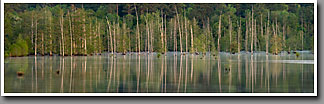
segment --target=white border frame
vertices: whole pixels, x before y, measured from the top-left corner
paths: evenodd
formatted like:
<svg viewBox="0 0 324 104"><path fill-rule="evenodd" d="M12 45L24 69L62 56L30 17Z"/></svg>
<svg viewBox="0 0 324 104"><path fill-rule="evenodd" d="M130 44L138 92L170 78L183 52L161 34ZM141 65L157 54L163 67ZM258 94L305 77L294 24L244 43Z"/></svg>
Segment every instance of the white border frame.
<svg viewBox="0 0 324 104"><path fill-rule="evenodd" d="M165 0L161 1L155 0L156 1L144 0L127 0L119 1L97 0L93 1L85 0L80 0L77 2L75 0L23 0L2 0L1 3L1 96L317 96L318 78L317 57L317 20L317 0L261 0L248 0L248 2L245 0L189 0ZM314 86L314 93L81 93L26 93L4 93L4 3L79 3L79 2L86 3L314 3L314 48Z"/></svg>

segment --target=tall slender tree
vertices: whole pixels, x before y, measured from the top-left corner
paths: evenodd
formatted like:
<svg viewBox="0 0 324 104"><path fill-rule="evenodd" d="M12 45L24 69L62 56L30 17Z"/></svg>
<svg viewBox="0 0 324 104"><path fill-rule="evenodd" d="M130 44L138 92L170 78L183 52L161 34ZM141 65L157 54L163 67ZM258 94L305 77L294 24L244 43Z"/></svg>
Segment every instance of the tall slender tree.
<svg viewBox="0 0 324 104"><path fill-rule="evenodd" d="M63 16L64 14L62 8L60 8L60 24L61 36L61 40L62 54L60 55L64 56L65 52L64 54L64 21Z"/></svg>
<svg viewBox="0 0 324 104"><path fill-rule="evenodd" d="M86 15L85 17L86 14L85 11L83 7L83 3L82 5L82 9L83 13L82 16L83 14L83 20L82 18L83 22L83 27L82 25L83 29L83 38L84 36L83 40L84 44L83 42L84 46L83 44L84 48L84 55L87 55L87 40L86 27L85 23L86 23L85 19Z"/></svg>
<svg viewBox="0 0 324 104"><path fill-rule="evenodd" d="M232 23L230 15L229 16L229 31L230 41L229 39L230 43L229 41L230 49L229 49L231 53L232 51L232 46L231 48L232 44L231 46L232 42Z"/></svg>
<svg viewBox="0 0 324 104"><path fill-rule="evenodd" d="M220 45L221 31L221 25L222 21L221 23L222 10L219 17L219 21L218 25L219 23L218 30L218 41L217 39L218 43L218 52L220 52Z"/></svg>
<svg viewBox="0 0 324 104"><path fill-rule="evenodd" d="M72 22L71 18L72 16L69 12L68 10L68 12L69 16L68 14L69 18L69 24L70 32L69 30L70 34L70 54L72 57L73 53L73 44L72 46L73 40L72 27Z"/></svg>
<svg viewBox="0 0 324 104"><path fill-rule="evenodd" d="M139 22L138 15L136 7L136 5L134 4L136 16L137 24L136 25L136 29L137 33L136 31L137 37L137 39L138 51L140 55L140 39L139 26Z"/></svg>
<svg viewBox="0 0 324 104"><path fill-rule="evenodd" d="M252 28L251 33L252 33L251 40L251 53L253 56L253 44L254 38L253 40L254 36L254 32L253 29L254 25L253 20L254 22L253 16L254 18L253 11L253 4L252 7L252 16L251 14L252 20L251 19L252 23L251 30Z"/></svg>
<svg viewBox="0 0 324 104"><path fill-rule="evenodd" d="M183 50L182 47L182 31L180 27L180 23L179 18L180 18L177 11L177 7L175 5L176 14L177 18L176 16L177 19L179 31L179 35L180 39L179 38L180 44L180 49L181 55Z"/></svg>
<svg viewBox="0 0 324 104"><path fill-rule="evenodd" d="M241 37L240 39L241 33L241 18L240 16L239 25L237 39L238 46L237 44L238 48L236 49L238 49L238 53L240 53L241 41Z"/></svg>
<svg viewBox="0 0 324 104"><path fill-rule="evenodd" d="M270 27L269 23L271 22L269 20L270 16L269 18L270 14L268 11L268 18L267 22L266 35L266 53L268 56L269 42L269 31Z"/></svg>

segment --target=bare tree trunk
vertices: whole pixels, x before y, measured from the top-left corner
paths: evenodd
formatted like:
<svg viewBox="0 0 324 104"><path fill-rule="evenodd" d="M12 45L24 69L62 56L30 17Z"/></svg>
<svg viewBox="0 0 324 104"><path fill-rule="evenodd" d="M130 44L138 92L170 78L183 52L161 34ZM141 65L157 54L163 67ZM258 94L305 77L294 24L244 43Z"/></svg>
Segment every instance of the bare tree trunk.
<svg viewBox="0 0 324 104"><path fill-rule="evenodd" d="M206 37L206 40L208 48L208 52L210 52L211 43L211 39L214 39L212 37L212 33L210 28L210 24L209 17L207 17L207 33L208 37Z"/></svg>
<svg viewBox="0 0 324 104"><path fill-rule="evenodd" d="M129 38L128 45L128 49L129 47L128 52L131 52L131 45L130 41L131 43L131 38ZM128 37L131 37L131 35L129 31L128 33Z"/></svg>
<svg viewBox="0 0 324 104"><path fill-rule="evenodd" d="M157 29L158 34L162 35L160 34L162 33L161 30L162 27L160 21L161 23L161 21L159 17L157 17L157 21L153 22L155 21L152 22L157 25L158 31ZM156 25L153 25L153 29L155 26ZM161 37L160 36L160 38L161 38ZM159 42L158 41L158 43L159 43Z"/></svg>
<svg viewBox="0 0 324 104"><path fill-rule="evenodd" d="M165 35L164 36L164 40L165 41L164 44L165 42L164 50L165 48L164 52L167 52L167 43L166 36L167 34L166 29L167 27L166 22L167 24L166 13L164 16L164 31Z"/></svg>
<svg viewBox="0 0 324 104"><path fill-rule="evenodd" d="M303 30L304 26L304 23L303 18L301 18L302 26L301 24L302 28L301 34L302 44L302 51L303 49L303 45L304 47L303 43L304 31L303 33L304 29Z"/></svg>
<svg viewBox="0 0 324 104"><path fill-rule="evenodd" d="M152 41L153 36L151 35L155 34L153 32L152 24L152 20L148 22L148 29L150 33L149 36L148 41L149 45L148 43L149 47L149 52L152 52L153 47L152 46L153 42Z"/></svg>
<svg viewBox="0 0 324 104"><path fill-rule="evenodd" d="M191 28L191 50L193 53L194 48L193 43L194 42L193 33L192 24L190 28Z"/></svg>
<svg viewBox="0 0 324 104"><path fill-rule="evenodd" d="M174 24L175 25L173 18L171 18L171 20L170 24L174 23L173 28L170 26L171 30L170 32L173 37L173 50L175 53L176 49L176 44L175 46L176 42L176 38L174 32L175 34L174 26L175 28ZM173 30L173 31L172 32L172 30Z"/></svg>
<svg viewBox="0 0 324 104"><path fill-rule="evenodd" d="M116 44L121 44L120 43L120 39L123 37L121 33L120 35L121 31L120 33L121 29L119 29L123 27L120 27L119 22L119 16L118 11L119 13L118 7L118 3L116 6L117 12L116 10L117 14L117 20L116 33L115 35L117 39ZM116 45L118 46L120 45ZM116 46L116 48L117 48L117 47ZM118 51L118 50L117 49L117 51Z"/></svg>
<svg viewBox="0 0 324 104"><path fill-rule="evenodd" d="M72 20L72 24L73 22L72 27L72 33L75 33L75 25L74 24L76 20L75 19L74 17L73 19L74 15L73 13ZM75 41L73 41L73 46L75 49L73 51L74 54L77 54L77 52L76 40L77 40L75 37ZM71 4L73 8L74 9L72 9L74 13L75 11L74 4ZM78 36L74 36L76 37Z"/></svg>
<svg viewBox="0 0 324 104"><path fill-rule="evenodd" d="M116 33L116 39L117 37L116 44L121 44L120 43L120 40L122 36L121 37L120 30L119 18L119 16L117 20ZM116 45L118 46L120 45ZM117 48L117 47L116 46L116 48ZM118 52L118 49L117 50Z"/></svg>
<svg viewBox="0 0 324 104"><path fill-rule="evenodd" d="M140 38L139 29L139 25L138 21L139 23L138 16L136 6L135 4L134 4L136 16L137 22L137 30L136 28L137 32L137 37L138 41L137 46L138 44L138 51L140 55Z"/></svg>
<svg viewBox="0 0 324 104"><path fill-rule="evenodd" d="M261 13L261 19L260 17L261 23L260 22L261 26L260 24L261 32L261 37L263 37L263 26L262 21L263 23L262 18L263 20L262 15ZM259 46L260 51L261 49L260 44Z"/></svg>
<svg viewBox="0 0 324 104"><path fill-rule="evenodd" d="M107 35L107 51L109 54L109 48L110 50L109 44L110 46L109 41L109 33L107 32L110 32L108 24L108 21L107 23L107 29L106 27Z"/></svg>
<svg viewBox="0 0 324 104"><path fill-rule="evenodd" d="M83 15L83 26L84 40L84 47L85 55L87 55L87 38L86 33L85 20L85 12ZM83 5L82 3L82 10L84 10Z"/></svg>
<svg viewBox="0 0 324 104"><path fill-rule="evenodd" d="M173 19L171 17L170 22L170 28L169 26L170 30L169 28L170 32L169 30L170 34L169 38L171 42L169 43L172 47L171 41L172 43L172 38L174 40L173 37L174 39L173 35L174 37L173 32L173 28L171 24L173 23ZM173 46L173 50L175 50L174 46ZM173 41L173 45L174 45L174 43Z"/></svg>
<svg viewBox="0 0 324 104"><path fill-rule="evenodd" d="M106 19L109 30L109 37L110 41L109 39L110 42L110 50L113 54L113 47L112 40L113 42L112 35L111 31L112 31L110 23L107 16L106 15ZM108 51L109 49L109 41L108 43ZM106 37L108 38L108 36ZM108 39L107 39L107 40L108 40Z"/></svg>
<svg viewBox="0 0 324 104"><path fill-rule="evenodd" d="M37 28L38 24L38 18L36 16L36 29L35 34L36 32L35 36L36 40L35 38L35 49L34 47L35 51L34 49L35 55L36 57L37 53L37 39L38 27Z"/></svg>
<svg viewBox="0 0 324 104"><path fill-rule="evenodd" d="M80 31L80 35L78 36L79 38L78 37L79 42L75 42L76 49L77 48L80 50L77 50L77 53L81 55L82 53L83 55L84 49L83 51L84 45L84 41L83 43L84 39L82 37L83 35ZM76 13L79 13L76 15L81 16L77 18L77 21L80 22L80 27L82 24L82 19L81 14L82 16L81 12L83 11L80 10ZM82 31L82 29L79 30ZM80 44L82 45L77 45ZM80 28L82 28L81 26ZM79 43L80 42L82 43Z"/></svg>
<svg viewBox="0 0 324 104"><path fill-rule="evenodd" d="M31 41L34 46L34 49L36 45L34 45L34 32L33 27L34 29L34 12L32 12L32 16L31 19L32 17L31 30L32 36ZM36 57L36 50L34 50L35 55Z"/></svg>
<svg viewBox="0 0 324 104"><path fill-rule="evenodd" d="M53 41L52 38L52 17L50 14L49 23L50 27L48 28L50 29L49 32L50 30L49 35L50 40L49 38L50 42L50 46L49 44L50 52L51 53L49 53L51 57L52 55L52 51L53 47L52 42Z"/></svg>
<svg viewBox="0 0 324 104"><path fill-rule="evenodd" d="M176 19L174 19L174 48L175 46L174 51L177 52L177 42L176 29L177 25L176 27L177 23L176 25Z"/></svg>
<svg viewBox="0 0 324 104"><path fill-rule="evenodd" d="M249 26L248 28L249 24L248 26L249 21L247 20L250 18L246 18L246 24L245 22L246 26L245 25L246 29L245 40L245 51L248 52L248 46L249 32Z"/></svg>
<svg viewBox="0 0 324 104"><path fill-rule="evenodd" d="M277 38L278 35L278 30L279 32L278 27L277 16L276 18L276 30L275 35ZM278 46L276 45L275 49L275 53L278 54ZM276 42L276 44L277 44L277 43Z"/></svg>
<svg viewBox="0 0 324 104"><path fill-rule="evenodd" d="M42 55L44 55L45 54L45 47L44 47L45 43L44 43L44 32L42 32ZM45 24L45 28L47 32L47 24L46 24L46 13L47 11L46 11L46 8L45 8L45 12L44 12L45 14L44 14L44 24ZM44 6L45 7L45 6Z"/></svg>
<svg viewBox="0 0 324 104"><path fill-rule="evenodd" d="M92 44L92 46L96 46L96 47L92 53L95 53L93 54L97 55L99 50L98 37L98 22L96 17L96 20L94 24L93 23L93 28L95 29L91 30L93 31L89 30L90 32L89 36L90 34L90 38L92 38L92 34L94 38L93 41L90 39L89 42L90 47ZM90 24L90 30L92 28L91 25L91 21Z"/></svg>
<svg viewBox="0 0 324 104"><path fill-rule="evenodd" d="M184 17L185 21L185 30L186 38L185 36L186 40L186 48L185 52L188 52L188 46L187 43L188 45L187 41L188 37L187 28L187 23L188 23L186 19L186 17Z"/></svg>
<svg viewBox="0 0 324 104"><path fill-rule="evenodd" d="M252 7L252 16L251 14L252 18L252 27L251 25L252 29L251 33L252 31L251 42L251 53L253 56L253 42L254 38L253 40L254 36L253 26L254 28L253 24L254 26L253 20L254 22L253 15L253 5Z"/></svg>
<svg viewBox="0 0 324 104"><path fill-rule="evenodd" d="M303 41L304 40L304 30L302 30L302 50L304 50L304 41ZM303 28L304 28L304 25L303 25ZM303 23L304 24L304 23Z"/></svg>
<svg viewBox="0 0 324 104"><path fill-rule="evenodd" d="M182 55L182 31L181 31L179 18L180 18L177 11L177 7L175 5L175 7L177 18L178 23L179 33L180 41L179 39L180 43L180 52Z"/></svg>
<svg viewBox="0 0 324 104"><path fill-rule="evenodd" d="M206 48L207 39L206 41L207 35L207 31L206 27L205 22L206 21L202 20L202 26L203 24L202 31L203 29L203 34L200 35L205 35L205 39L203 45L203 47L202 47L204 51ZM203 50L202 52L204 52Z"/></svg>
<svg viewBox="0 0 324 104"><path fill-rule="evenodd" d="M123 47L123 54L126 54L126 44L124 36L125 35L127 34L126 29L126 23L123 23L122 28L122 37L121 35L122 39L123 43L122 41ZM100 22L99 24L99 31L100 29ZM99 40L99 43L101 41ZM99 35L99 37L100 40L100 37ZM99 33L100 34L100 30Z"/></svg>
<svg viewBox="0 0 324 104"><path fill-rule="evenodd" d="M275 29L274 24L272 24L272 28L274 37L276 37L276 33ZM273 51L272 53L274 53Z"/></svg>
<svg viewBox="0 0 324 104"><path fill-rule="evenodd" d="M212 31L214 31L211 29L214 29L209 27L210 29L210 33L209 46L209 52L214 51L210 49L213 47L214 47L214 39L215 41L214 36ZM212 55L211 53L210 55ZM209 24L209 26L210 26L210 25Z"/></svg>
<svg viewBox="0 0 324 104"><path fill-rule="evenodd" d="M222 11L219 18L219 25L218 30L219 28L218 33L218 52L220 52L220 45L221 31L221 19Z"/></svg>
<svg viewBox="0 0 324 104"><path fill-rule="evenodd" d="M268 17L267 26L266 30L267 28L266 33L266 55L268 55L268 50L269 44L268 46L269 42L268 43L269 39L269 15L270 13L268 11Z"/></svg>
<svg viewBox="0 0 324 104"><path fill-rule="evenodd" d="M70 52L71 57L73 55L73 51L72 40L73 40L72 29L71 17L71 13L69 16L69 21L70 35L70 46L71 44L70 48L71 46ZM68 13L69 15L69 10Z"/></svg>
<svg viewBox="0 0 324 104"><path fill-rule="evenodd" d="M113 39L114 37L114 45L113 54L116 53L116 29L117 27L115 21L113 24L114 28L113 32L114 36Z"/></svg>
<svg viewBox="0 0 324 104"><path fill-rule="evenodd" d="M99 21L98 26L99 24L98 29L98 35L99 41L98 39L99 52L101 55L101 34L100 29L101 25Z"/></svg>
<svg viewBox="0 0 324 104"><path fill-rule="evenodd" d="M42 31L42 55L44 55L44 33Z"/></svg>
<svg viewBox="0 0 324 104"><path fill-rule="evenodd" d="M90 37L89 41L90 45L93 45L91 46L95 45L95 41L94 43L92 39L94 33L95 35L96 33L96 31L93 31L92 28L92 22L89 22L89 39ZM94 26L95 28L96 30L97 28L95 26ZM96 25L96 21L95 24L93 24ZM93 51L92 53L94 53ZM96 47L96 49L97 49L97 48Z"/></svg>
<svg viewBox="0 0 324 104"><path fill-rule="evenodd" d="M118 8L118 4L116 4L116 11L117 17L117 21L116 22L118 23L115 24L116 32L115 33L117 34L114 34L114 38L115 40L117 36L117 38L118 38L117 35L119 35L119 30L118 32L119 28L119 17L118 12L119 12ZM117 48L116 45L117 43L118 45L118 40L120 39L117 39L117 42L116 40L114 41L115 43L115 52ZM117 24L117 25L116 26L116 24Z"/></svg>
<svg viewBox="0 0 324 104"><path fill-rule="evenodd" d="M64 22L63 17L64 13L63 15L63 11L61 8L61 17L60 21L61 33L62 49L62 56L64 56L64 38L63 27L64 29L63 24Z"/></svg>
<svg viewBox="0 0 324 104"><path fill-rule="evenodd" d="M237 37L238 43L238 53L240 53L241 42L240 38L241 32L241 16L240 18L239 26L238 35L238 39Z"/></svg>
<svg viewBox="0 0 324 104"><path fill-rule="evenodd" d="M148 30L147 19L145 16L145 22L146 36L145 44L144 47L145 45L144 50L145 51L148 53L148 34L149 36L148 32L149 34ZM136 48L137 48L137 47L136 46Z"/></svg>
<svg viewBox="0 0 324 104"><path fill-rule="evenodd" d="M149 24L147 16L145 20L146 22L146 26L147 36L146 40L147 46L146 45L147 51L147 53L151 52L148 50L150 50L150 46L149 41L150 43L149 39L150 35ZM136 47L137 47L137 46L136 45Z"/></svg>
<svg viewBox="0 0 324 104"><path fill-rule="evenodd" d="M230 24L229 29L230 41L229 46L230 44L230 49L229 49L231 53L232 51L231 52L232 47L231 49L232 39L232 33L231 35L232 27L232 23L230 15L229 18L229 26Z"/></svg>
<svg viewBox="0 0 324 104"><path fill-rule="evenodd" d="M283 40L283 44L282 42L284 48L285 46L285 24L283 24L283 38L282 36Z"/></svg>
<svg viewBox="0 0 324 104"><path fill-rule="evenodd" d="M161 48L162 50L161 49L162 53L164 53L163 50L164 51L163 47L164 49L164 34L163 30L164 32L163 25L164 24L163 17L163 10L161 10L162 19L161 30L160 29L161 33Z"/></svg>
<svg viewBox="0 0 324 104"><path fill-rule="evenodd" d="M256 45L257 41L257 31L256 27L257 23L256 25L256 18L254 21L254 50L257 50L257 43Z"/></svg>
<svg viewBox="0 0 324 104"><path fill-rule="evenodd" d="M150 28L151 31L150 34L151 32L150 37L150 46L151 44L150 49L151 47L150 51L153 52L154 50L153 51L154 47L153 48L154 40L153 42L154 38L154 29L153 22L152 20L150 26L151 30Z"/></svg>

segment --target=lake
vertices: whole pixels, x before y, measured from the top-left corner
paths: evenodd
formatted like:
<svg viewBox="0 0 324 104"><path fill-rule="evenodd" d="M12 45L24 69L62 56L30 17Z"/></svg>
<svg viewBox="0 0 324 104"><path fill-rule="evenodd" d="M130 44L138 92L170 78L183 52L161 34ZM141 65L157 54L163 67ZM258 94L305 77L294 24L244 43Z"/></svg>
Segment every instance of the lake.
<svg viewBox="0 0 324 104"><path fill-rule="evenodd" d="M314 55L306 52L297 57L293 54L267 55L263 52L251 54L247 53L236 54L220 53L218 59L208 54L206 56L189 54L185 55L178 53L169 52L164 55L141 53L141 56L134 53L123 55L120 54L113 56L107 53L101 55L87 56L43 56L9 57L5 59L4 69L5 93L102 93L134 93L138 92L145 93L147 92L152 93L176 92L183 93L275 93L314 93Z"/></svg>

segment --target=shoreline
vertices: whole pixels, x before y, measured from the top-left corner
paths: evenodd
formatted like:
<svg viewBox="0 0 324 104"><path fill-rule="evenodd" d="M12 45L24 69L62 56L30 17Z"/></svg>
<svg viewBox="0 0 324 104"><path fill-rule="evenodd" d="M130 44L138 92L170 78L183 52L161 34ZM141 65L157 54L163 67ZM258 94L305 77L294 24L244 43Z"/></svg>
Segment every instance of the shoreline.
<svg viewBox="0 0 324 104"><path fill-rule="evenodd" d="M113 53L109 52L110 53L106 52L94 54L87 54L89 55L79 54L73 55L71 56L97 56L104 55L102 56L109 55L109 56L116 55L123 55L121 56L127 55L141 55L154 54L167 55L165 54L186 55L192 55L201 56L199 55L207 56L205 55L214 56L218 56L216 55L212 55L211 52L204 52L206 53L198 52L193 53L187 52L175 52L172 51L164 53L156 52L139 52L141 53L137 52L128 52L124 53L118 52ZM298 50L300 51L289 51L291 53L288 53L288 51L284 51L281 52L277 55L272 53L268 53L268 55L273 55L277 56L284 55L295 54L296 56L296 53L300 53L315 54L310 50L302 50L304 51ZM50 54L40 55L42 54L37 54L36 56L32 54L28 54L30 55L18 56L8 56L4 58L13 57L28 57L33 56L37 57L48 56L50 57L55 56L61 56L63 57L68 56L70 57L71 55L65 55L64 56L56 54L48 55ZM264 51L254 51L253 54L250 53L252 52L241 51L240 53L234 53L234 54L230 52L220 52L220 53L232 55L243 54L249 54L253 55L254 54L266 54L266 52Z"/></svg>

